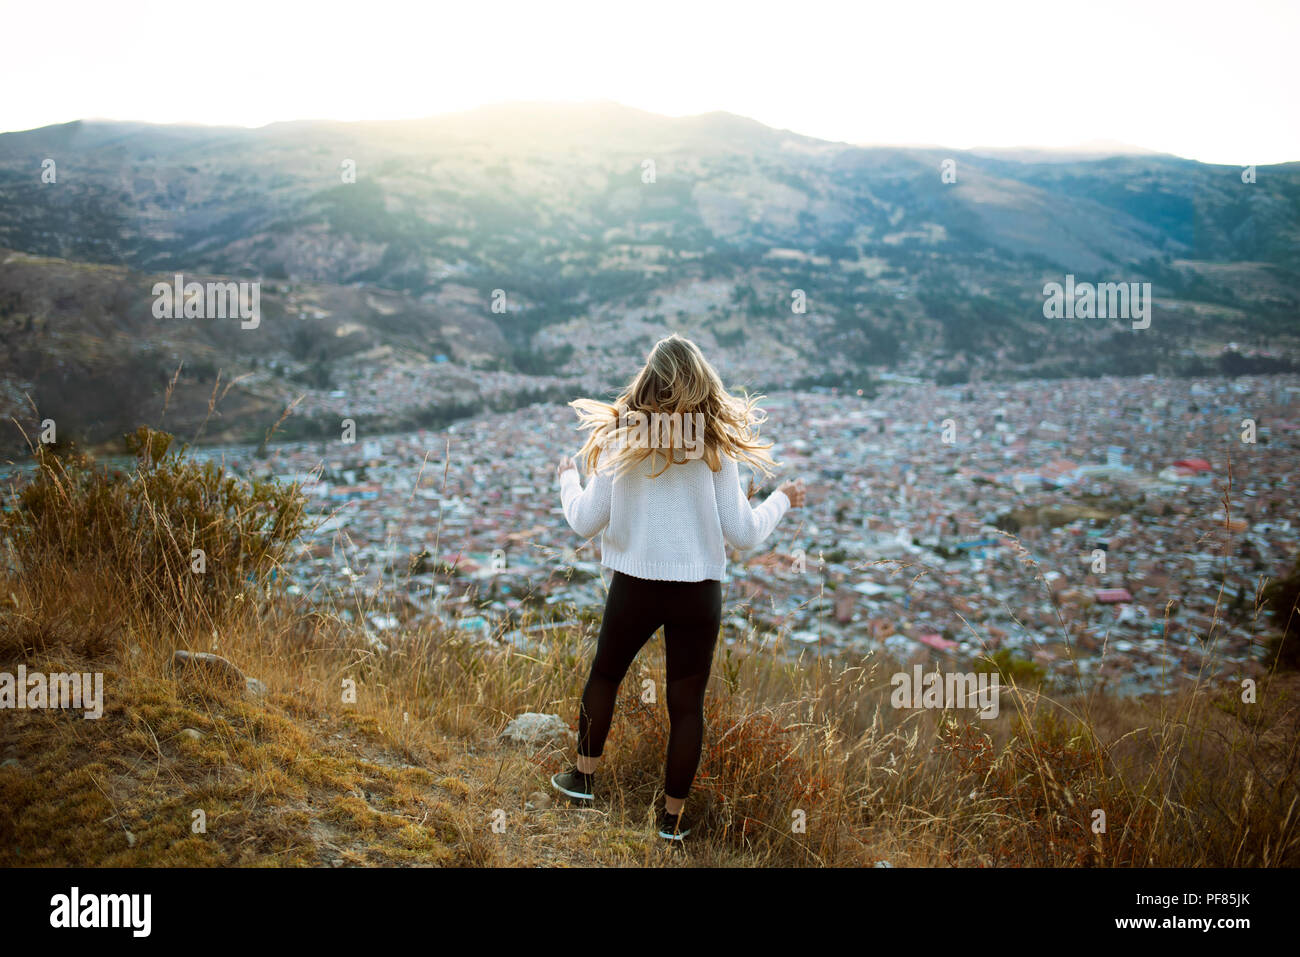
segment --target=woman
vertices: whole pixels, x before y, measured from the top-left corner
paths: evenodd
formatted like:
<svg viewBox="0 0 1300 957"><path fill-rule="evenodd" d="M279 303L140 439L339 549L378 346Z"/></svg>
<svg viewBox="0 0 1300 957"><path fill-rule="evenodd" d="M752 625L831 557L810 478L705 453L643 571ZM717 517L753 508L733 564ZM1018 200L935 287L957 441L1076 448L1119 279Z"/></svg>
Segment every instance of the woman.
<svg viewBox="0 0 1300 957"><path fill-rule="evenodd" d="M642 369L612 405L584 399L572 403L588 436L579 454L590 477L584 489L572 459L562 459L557 469L565 518L577 534L589 538L601 532L601 562L613 571L594 658L581 700L576 764L552 778L553 787L573 800L589 803L594 797L594 776L610 726L618 688L639 649L663 625L667 660L667 703L671 723L659 836L678 841L690 833L680 814L699 763L704 731L703 702L721 619L721 582L726 570L724 543L747 550L766 539L788 509L804 504L803 481L784 483L755 509L740 484L739 459L766 475L772 473L771 443L759 443L757 427L764 421L752 398L742 400L727 394L718 375L693 342L674 334L657 342Z"/></svg>

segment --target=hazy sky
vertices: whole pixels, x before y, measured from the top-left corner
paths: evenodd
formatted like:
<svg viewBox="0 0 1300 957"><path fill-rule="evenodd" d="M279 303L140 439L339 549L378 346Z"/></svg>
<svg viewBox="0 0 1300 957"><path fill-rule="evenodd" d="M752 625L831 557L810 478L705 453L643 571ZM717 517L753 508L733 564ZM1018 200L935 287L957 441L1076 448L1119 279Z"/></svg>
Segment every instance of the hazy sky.
<svg viewBox="0 0 1300 957"><path fill-rule="evenodd" d="M860 143L923 143L955 147L1036 145L1054 147L1098 140L1120 141L1207 161L1245 165L1300 160L1296 41L1300 38L1300 0L1132 0L1087 2L942 0L734 3L691 0L493 3L489 0L284 3L268 0L210 3L74 0L56 5L0 0L5 52L0 60L0 130L22 129L87 117L255 126L289 118L382 119L424 116L508 100L610 100L674 116L722 109L811 135Z"/></svg>

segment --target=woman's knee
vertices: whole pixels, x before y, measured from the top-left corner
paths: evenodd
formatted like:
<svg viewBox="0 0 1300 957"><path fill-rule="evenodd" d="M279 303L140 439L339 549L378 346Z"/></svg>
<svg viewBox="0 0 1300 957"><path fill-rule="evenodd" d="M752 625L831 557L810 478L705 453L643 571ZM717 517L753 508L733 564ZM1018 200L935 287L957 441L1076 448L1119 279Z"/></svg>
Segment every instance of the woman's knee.
<svg viewBox="0 0 1300 957"><path fill-rule="evenodd" d="M603 659L599 655L593 660L589 674L588 681L604 682L617 688L620 684L627 671L627 667L620 667L619 663Z"/></svg>
<svg viewBox="0 0 1300 957"><path fill-rule="evenodd" d="M670 719L675 720L703 716L704 703L708 677L706 673L701 675L669 682L667 688L667 702Z"/></svg>

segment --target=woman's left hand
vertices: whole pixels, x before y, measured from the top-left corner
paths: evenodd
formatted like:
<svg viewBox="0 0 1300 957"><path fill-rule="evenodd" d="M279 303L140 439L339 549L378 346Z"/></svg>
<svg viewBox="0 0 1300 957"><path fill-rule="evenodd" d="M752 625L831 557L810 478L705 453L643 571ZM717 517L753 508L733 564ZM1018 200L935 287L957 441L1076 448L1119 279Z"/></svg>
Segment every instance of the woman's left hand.
<svg viewBox="0 0 1300 957"><path fill-rule="evenodd" d="M557 466L556 473L557 479L563 476L565 472L571 469L576 469L573 459L567 456L561 458Z"/></svg>

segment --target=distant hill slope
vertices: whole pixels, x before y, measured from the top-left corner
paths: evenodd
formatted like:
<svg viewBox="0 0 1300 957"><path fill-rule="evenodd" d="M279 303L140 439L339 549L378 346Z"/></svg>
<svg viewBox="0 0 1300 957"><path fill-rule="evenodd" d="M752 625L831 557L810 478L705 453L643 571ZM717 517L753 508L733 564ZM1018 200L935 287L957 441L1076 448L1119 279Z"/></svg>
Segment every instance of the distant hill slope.
<svg viewBox="0 0 1300 957"><path fill-rule="evenodd" d="M257 441L297 396L332 392L343 369L424 364L444 356L449 365L497 364L507 345L496 325L462 303L451 288L425 302L384 288L270 280L261 282L258 325L238 319L158 319L153 312L155 282L174 283L173 273L138 273L126 268L46 258L0 249L0 371L3 375L0 415L17 418L29 432L36 423L31 404L73 437L97 444L134 428L134 423L164 421L187 438L201 428L207 441ZM7 428L0 448L13 449L22 442ZM185 280L204 282L223 278L186 270ZM208 408L215 391L222 399L211 415ZM388 404L396 413L403 397L393 396Z"/></svg>
<svg viewBox="0 0 1300 957"><path fill-rule="evenodd" d="M511 104L416 121L364 123L293 122L253 130L84 121L0 136L0 247L87 266L11 261L0 271L0 332L8 349L0 377L9 389L43 380L18 366L81 367L118 382L136 362L117 346L97 355L83 340L129 336L135 352L164 360L194 357L239 374L254 360L313 361L325 380L341 356L382 345L423 357L437 351L463 366L613 381L630 370L654 338L673 328L698 337L733 380L759 386L862 383L873 368L893 366L953 381L982 376L1173 372L1212 367L1228 342L1272 354L1252 360L1273 368L1295 362L1300 291L1300 163L1258 168L1253 184L1239 170L1156 154L1063 158L1028 154L861 147L818 140L724 113L674 119L609 104ZM125 273L95 272L93 263L147 277L180 272L330 288L331 315L366 331L358 338L326 347L329 329L296 332L272 321L257 335L159 331L138 289L110 289ZM1124 321L1043 319L1043 286L1070 273L1080 281L1152 282L1156 305L1151 328L1137 336ZM395 314L368 306L360 286L400 304ZM55 162L56 182L41 182L45 160ZM801 290L808 310L791 312Z"/></svg>

